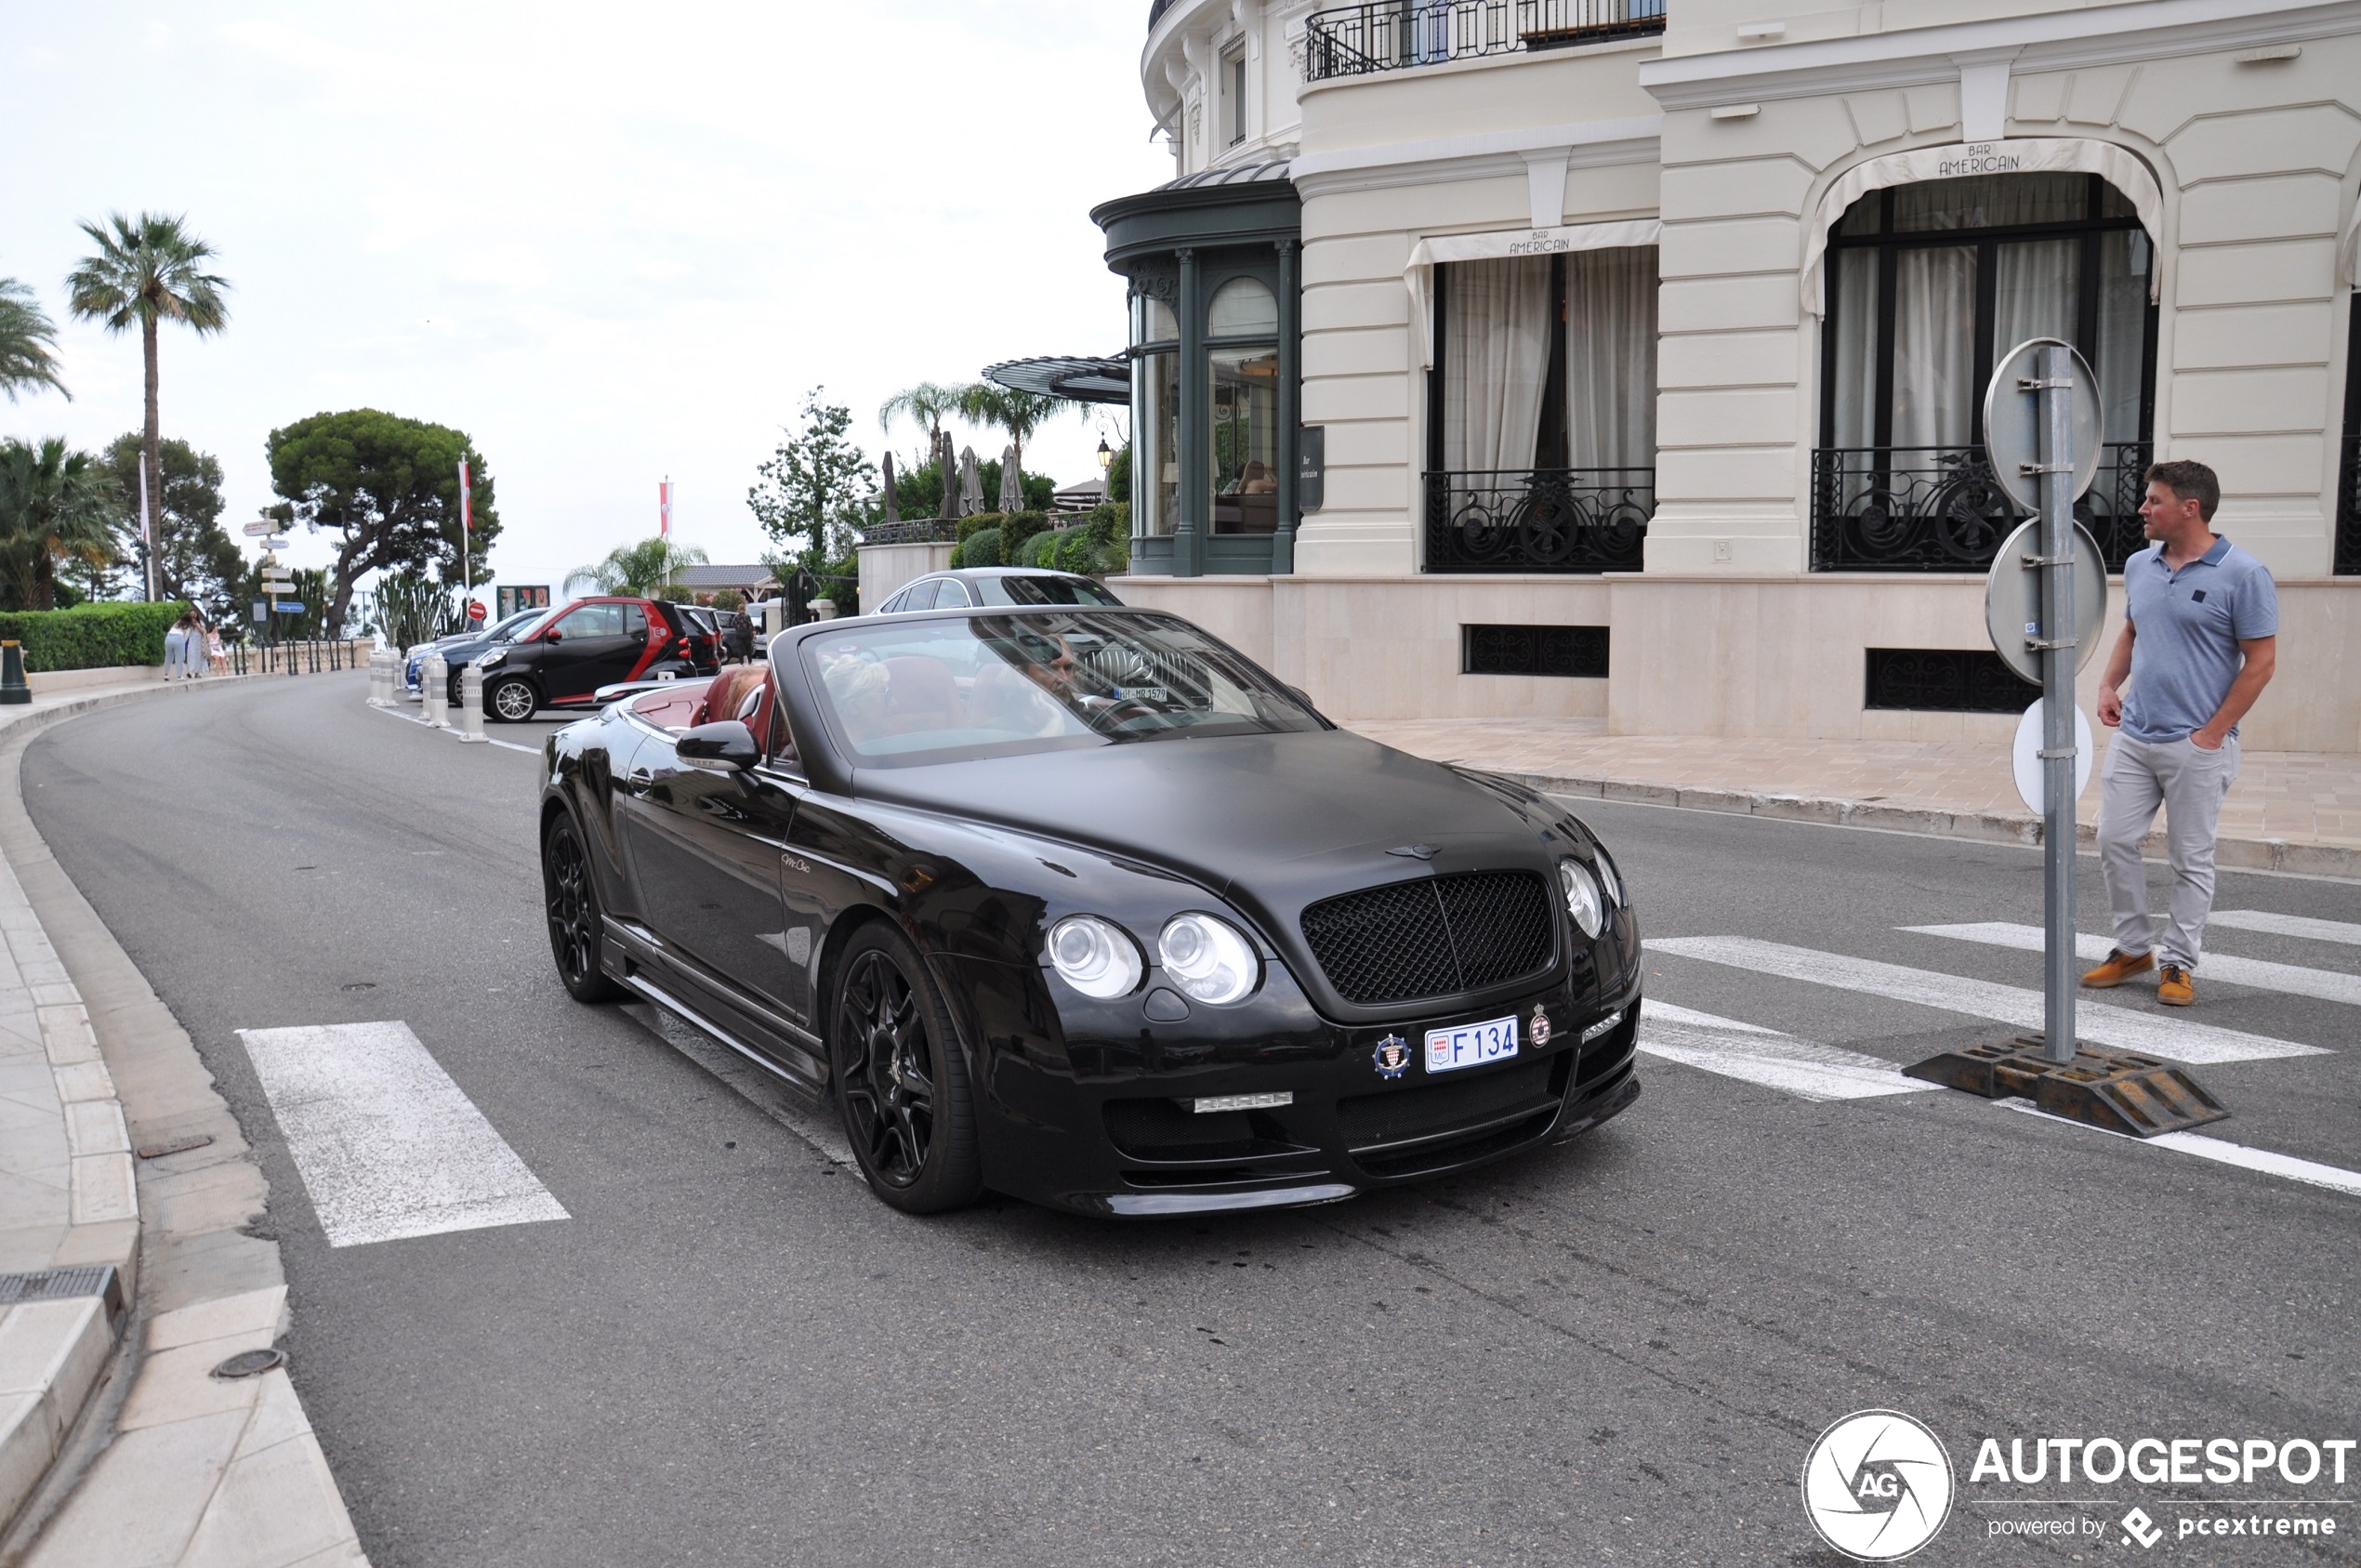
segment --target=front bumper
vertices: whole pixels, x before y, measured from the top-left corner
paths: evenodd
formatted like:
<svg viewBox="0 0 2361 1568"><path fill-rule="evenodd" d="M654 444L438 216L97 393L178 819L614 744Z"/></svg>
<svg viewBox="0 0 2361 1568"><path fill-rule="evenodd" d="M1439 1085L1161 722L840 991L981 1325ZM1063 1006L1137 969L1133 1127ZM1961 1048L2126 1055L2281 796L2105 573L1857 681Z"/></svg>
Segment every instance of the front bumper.
<svg viewBox="0 0 2361 1568"><path fill-rule="evenodd" d="M1640 1093L1634 1067L1641 977L1634 931L1628 962L1588 966L1487 1004L1369 1025L1339 1025L1318 1015L1281 965L1269 965L1261 993L1239 1008L1196 1008L1176 1023L1148 1021L1138 995L1112 1004L1088 1003L1042 970L941 958L946 987L968 1007L987 1182L996 1189L1054 1206L1101 1215L1150 1216L1319 1204L1469 1168L1588 1131L1628 1107ZM1422 1060L1425 1032L1513 1015L1520 1021L1518 1054L1503 1061L1430 1075ZM1287 1092L1285 1107L1197 1113L1196 1097ZM1409 1062L1391 1080L1378 1069L1378 1049L1391 1036L1407 1045ZM1533 1042L1536 1011L1550 1019L1549 1042Z"/></svg>

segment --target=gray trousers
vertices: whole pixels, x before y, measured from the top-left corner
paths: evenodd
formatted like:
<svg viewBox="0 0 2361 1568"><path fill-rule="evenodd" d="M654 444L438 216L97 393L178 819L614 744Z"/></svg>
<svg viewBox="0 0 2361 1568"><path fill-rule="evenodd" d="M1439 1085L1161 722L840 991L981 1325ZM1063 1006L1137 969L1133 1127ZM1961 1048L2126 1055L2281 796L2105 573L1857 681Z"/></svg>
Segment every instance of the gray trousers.
<svg viewBox="0 0 2361 1568"><path fill-rule="evenodd" d="M2097 839L2114 920L2116 948L2133 955L2157 948L2159 963L2195 970L2215 889L2215 853L2221 806L2239 770L2239 742L2233 736L2217 752L2203 751L2187 739L2161 744L2147 744L2117 732L2106 760ZM2160 806L2164 811L2171 884L2169 916L2160 934L2149 907L2146 872L2140 849Z"/></svg>

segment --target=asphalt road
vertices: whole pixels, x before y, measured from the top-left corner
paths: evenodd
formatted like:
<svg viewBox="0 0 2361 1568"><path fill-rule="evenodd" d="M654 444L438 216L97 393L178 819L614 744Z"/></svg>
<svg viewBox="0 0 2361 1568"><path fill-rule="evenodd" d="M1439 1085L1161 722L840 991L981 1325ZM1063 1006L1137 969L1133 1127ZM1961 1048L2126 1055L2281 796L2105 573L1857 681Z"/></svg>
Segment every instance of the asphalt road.
<svg viewBox="0 0 2361 1568"><path fill-rule="evenodd" d="M1826 1103L1645 1057L1642 1101L1595 1137L1468 1178L1296 1213L1117 1226L998 1201L932 1221L901 1218L758 1103L617 1008L575 1007L557 985L539 914L532 756L454 740L364 707L360 676L263 683L75 719L37 741L22 770L29 809L60 861L191 1034L263 1159L292 1292L291 1368L375 1563L426 1564L1833 1562L1805 1523L1797 1480L1815 1434L1866 1406L1907 1411L1941 1433L1959 1471L1960 1506L1919 1562L2142 1555L2111 1524L2134 1501L2167 1524L2198 1502L2307 1497L2347 1526L2333 1541L2168 1541L2183 1561L2354 1561L2361 1523L2361 1455L2342 1485L1971 1486L1966 1469L1982 1437L2361 1437L2361 1197L2113 1138L1945 1091ZM1619 854L1651 939L1746 937L2038 988L2034 955L1897 929L1938 921L2040 922L2039 857L2012 849L1596 803L1585 811ZM566 1220L329 1248L236 1029L402 1019L572 1216ZM2361 1168L2361 1085L2348 1006L2206 982L2195 1020L2338 1052L2197 1068L2237 1115L2209 1132L2303 1159ZM1928 1007L1669 955L1651 961L1653 996L1897 1062L2009 1031ZM2218 906L2361 921L2361 891L2346 884L2226 873ZM2217 950L2350 974L2359 949L2249 931L2217 931ZM2103 1539L1991 1539L1993 1519L2082 1513L2110 1521ZM2085 930L2104 929L2095 867L2085 862Z"/></svg>

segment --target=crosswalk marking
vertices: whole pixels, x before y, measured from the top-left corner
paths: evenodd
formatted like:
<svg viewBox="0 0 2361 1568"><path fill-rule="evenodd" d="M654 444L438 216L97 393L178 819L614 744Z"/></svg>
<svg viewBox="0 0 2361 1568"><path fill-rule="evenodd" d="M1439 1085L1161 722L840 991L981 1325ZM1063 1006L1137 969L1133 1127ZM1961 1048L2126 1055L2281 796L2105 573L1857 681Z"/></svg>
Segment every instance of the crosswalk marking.
<svg viewBox="0 0 2361 1568"><path fill-rule="evenodd" d="M2361 1196L2361 1173L2190 1132L2164 1133L2142 1140L2050 1114L2028 1100L2011 1098L1996 1102L2010 1109L2133 1141L2354 1195Z"/></svg>
<svg viewBox="0 0 2361 1568"><path fill-rule="evenodd" d="M1779 977L1817 983L1996 1021L2036 1032L2044 1026L2044 997L2040 992L1748 938L1717 937L1651 940L1650 953L1691 957ZM2077 1034L2091 1043L2186 1062L2212 1063L2329 1053L2318 1048L2178 1019L2155 1017L2085 1000L2077 1008Z"/></svg>
<svg viewBox="0 0 2361 1568"><path fill-rule="evenodd" d="M2361 1007L2361 976L2210 953L2203 956L2196 971L2199 978ZM1904 927L1904 930L2033 952L2043 951L2046 937L2040 927L2003 922L1973 923ZM2081 959L2095 961L2105 958L2114 946L2107 938L2085 933L2077 937L2077 951Z"/></svg>
<svg viewBox="0 0 2361 1568"><path fill-rule="evenodd" d="M2361 924L2261 911L2215 910L2209 916L2209 925L2290 936L2349 945L2361 945Z"/></svg>
<svg viewBox="0 0 2361 1568"><path fill-rule="evenodd" d="M1645 1053L1820 1102L1926 1091L1936 1086L1903 1077L1896 1065L1874 1057L1648 998L1643 1001L1638 1049Z"/></svg>
<svg viewBox="0 0 2361 1568"><path fill-rule="evenodd" d="M239 1031L330 1245L337 1247L465 1230L568 1219L567 1213L402 1021L395 1021Z"/></svg>

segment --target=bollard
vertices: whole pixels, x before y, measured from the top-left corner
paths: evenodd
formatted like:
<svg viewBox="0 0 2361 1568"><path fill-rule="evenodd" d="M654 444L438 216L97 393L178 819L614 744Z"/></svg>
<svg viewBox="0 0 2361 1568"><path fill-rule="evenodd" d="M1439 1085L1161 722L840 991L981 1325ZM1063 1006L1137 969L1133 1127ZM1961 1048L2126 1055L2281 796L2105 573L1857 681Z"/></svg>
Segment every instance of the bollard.
<svg viewBox="0 0 2361 1568"><path fill-rule="evenodd" d="M434 727L449 729L447 714L447 697L448 666L441 653L436 652L429 654L422 666L420 679L422 702L426 721Z"/></svg>
<svg viewBox="0 0 2361 1568"><path fill-rule="evenodd" d="M368 665L368 684L366 705L375 707L383 706L382 698L383 672L381 659L373 653Z"/></svg>
<svg viewBox="0 0 2361 1568"><path fill-rule="evenodd" d="M0 641L0 705L24 705L31 703L33 694L26 680L20 643L16 640Z"/></svg>
<svg viewBox="0 0 2361 1568"><path fill-rule="evenodd" d="M483 729L482 672L477 663L471 660L462 667L460 678L460 740L464 743L484 743L486 739Z"/></svg>

